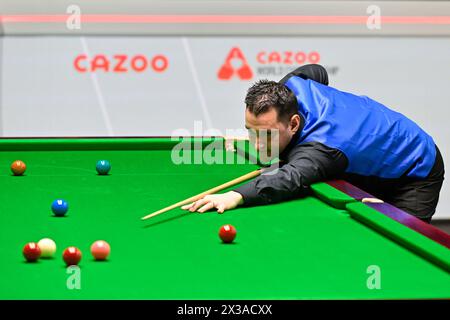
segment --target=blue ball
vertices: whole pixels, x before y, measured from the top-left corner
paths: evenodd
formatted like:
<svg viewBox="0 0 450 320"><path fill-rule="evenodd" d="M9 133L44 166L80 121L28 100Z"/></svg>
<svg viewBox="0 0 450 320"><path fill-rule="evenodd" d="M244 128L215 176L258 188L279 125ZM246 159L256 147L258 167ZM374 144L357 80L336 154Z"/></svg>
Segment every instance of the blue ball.
<svg viewBox="0 0 450 320"><path fill-rule="evenodd" d="M61 199L57 199L52 203L52 207L51 208L55 216L63 216L67 213L68 209L68 205L67 201Z"/></svg>
<svg viewBox="0 0 450 320"><path fill-rule="evenodd" d="M107 175L109 172L111 168L111 165L109 161L105 160L99 160L96 165L96 169L98 173L98 174L103 175Z"/></svg>

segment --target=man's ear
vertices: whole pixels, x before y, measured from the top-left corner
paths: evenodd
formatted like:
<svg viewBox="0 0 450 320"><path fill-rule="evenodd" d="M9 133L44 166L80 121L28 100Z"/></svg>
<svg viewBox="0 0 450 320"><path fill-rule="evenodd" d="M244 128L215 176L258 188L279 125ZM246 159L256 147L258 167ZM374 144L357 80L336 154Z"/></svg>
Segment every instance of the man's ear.
<svg viewBox="0 0 450 320"><path fill-rule="evenodd" d="M294 134L298 132L300 125L300 116L297 114L296 114L291 117L289 125L291 130Z"/></svg>

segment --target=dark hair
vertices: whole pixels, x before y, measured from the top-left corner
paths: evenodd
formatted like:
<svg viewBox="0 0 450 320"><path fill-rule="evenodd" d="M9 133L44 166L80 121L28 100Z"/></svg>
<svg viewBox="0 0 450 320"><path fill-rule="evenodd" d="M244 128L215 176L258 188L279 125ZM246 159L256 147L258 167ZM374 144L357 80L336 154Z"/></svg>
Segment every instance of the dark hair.
<svg viewBox="0 0 450 320"><path fill-rule="evenodd" d="M298 109L297 100L293 92L291 91L284 85L274 81L264 80L260 80L251 86L247 92L245 100L246 108L256 116L268 112L272 107L276 110L279 121L289 121L292 116L298 113Z"/></svg>

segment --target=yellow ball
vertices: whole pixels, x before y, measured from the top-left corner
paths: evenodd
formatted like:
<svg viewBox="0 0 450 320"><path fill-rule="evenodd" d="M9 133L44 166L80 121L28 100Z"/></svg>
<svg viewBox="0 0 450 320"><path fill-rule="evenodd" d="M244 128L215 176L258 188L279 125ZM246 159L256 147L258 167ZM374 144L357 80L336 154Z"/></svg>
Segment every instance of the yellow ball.
<svg viewBox="0 0 450 320"><path fill-rule="evenodd" d="M38 247L40 248L41 252L41 257L45 258L49 258L53 257L56 251L56 246L55 242L51 239L47 238L43 238L45 239L41 239L38 243Z"/></svg>

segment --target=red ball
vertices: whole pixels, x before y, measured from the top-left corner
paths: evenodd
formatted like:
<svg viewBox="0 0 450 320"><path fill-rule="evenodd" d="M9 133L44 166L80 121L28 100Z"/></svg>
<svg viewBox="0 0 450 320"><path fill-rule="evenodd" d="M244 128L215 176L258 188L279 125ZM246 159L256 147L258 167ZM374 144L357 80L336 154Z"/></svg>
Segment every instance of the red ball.
<svg viewBox="0 0 450 320"><path fill-rule="evenodd" d="M91 252L95 260L106 260L106 259L110 253L110 246L107 242L102 240L99 240L94 242L91 246Z"/></svg>
<svg viewBox="0 0 450 320"><path fill-rule="evenodd" d="M69 247L63 251L63 259L65 262L67 266L73 265L77 265L80 261L82 256L81 252L78 248L71 246L73 247Z"/></svg>
<svg viewBox="0 0 450 320"><path fill-rule="evenodd" d="M31 242L27 244L26 244L23 249L23 254L25 258L28 262L35 262L41 255L41 251L37 243Z"/></svg>
<svg viewBox="0 0 450 320"><path fill-rule="evenodd" d="M18 176L22 175L25 171L26 170L26 166L24 162L20 160L17 160L13 162L11 166L11 169L14 175Z"/></svg>
<svg viewBox="0 0 450 320"><path fill-rule="evenodd" d="M219 231L219 236L224 243L230 243L235 239L237 231L236 230L234 226L228 224L223 226L222 226Z"/></svg>

